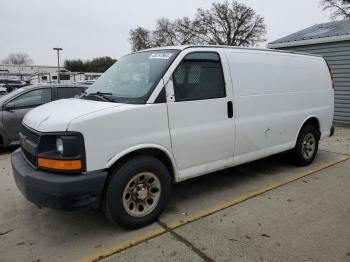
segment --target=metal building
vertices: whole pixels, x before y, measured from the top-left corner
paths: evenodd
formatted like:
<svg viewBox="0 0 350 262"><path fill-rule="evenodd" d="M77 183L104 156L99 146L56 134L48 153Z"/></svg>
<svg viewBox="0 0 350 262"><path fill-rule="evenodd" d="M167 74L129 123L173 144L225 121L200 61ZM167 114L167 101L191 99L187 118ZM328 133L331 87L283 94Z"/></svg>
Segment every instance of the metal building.
<svg viewBox="0 0 350 262"><path fill-rule="evenodd" d="M350 122L350 20L321 24L317 24L303 30L274 41L268 44L268 48L285 50L312 53L322 55L328 63L331 69L334 80L335 88L335 121L344 122Z"/></svg>

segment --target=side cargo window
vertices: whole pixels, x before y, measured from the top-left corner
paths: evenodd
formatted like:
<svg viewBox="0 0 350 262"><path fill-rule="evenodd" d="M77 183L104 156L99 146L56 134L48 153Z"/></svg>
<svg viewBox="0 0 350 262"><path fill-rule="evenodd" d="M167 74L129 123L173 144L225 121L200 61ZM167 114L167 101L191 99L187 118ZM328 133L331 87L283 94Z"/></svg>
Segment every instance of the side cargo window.
<svg viewBox="0 0 350 262"><path fill-rule="evenodd" d="M210 99L226 97L225 84L222 67L219 55L214 52L195 52L187 55L183 60L173 74L173 80L175 96L175 102Z"/></svg>

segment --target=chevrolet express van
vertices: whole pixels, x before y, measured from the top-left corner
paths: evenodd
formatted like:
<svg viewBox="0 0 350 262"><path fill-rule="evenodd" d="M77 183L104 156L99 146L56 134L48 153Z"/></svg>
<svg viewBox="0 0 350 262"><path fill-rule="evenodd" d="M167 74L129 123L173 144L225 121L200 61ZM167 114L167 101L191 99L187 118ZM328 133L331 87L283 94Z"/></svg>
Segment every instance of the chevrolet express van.
<svg viewBox="0 0 350 262"><path fill-rule="evenodd" d="M107 71L79 98L68 99L52 102L34 109L25 116L20 133L21 148L12 154L12 165L17 186L26 198L37 205L59 209L73 210L83 208L101 208L112 222L126 228L138 228L155 221L164 209L169 198L172 184L215 171L245 163L288 150L296 164L303 166L312 163L317 153L319 140L333 134L334 93L330 71L324 59L318 56L267 50L213 46L181 46L145 50L124 56Z"/></svg>

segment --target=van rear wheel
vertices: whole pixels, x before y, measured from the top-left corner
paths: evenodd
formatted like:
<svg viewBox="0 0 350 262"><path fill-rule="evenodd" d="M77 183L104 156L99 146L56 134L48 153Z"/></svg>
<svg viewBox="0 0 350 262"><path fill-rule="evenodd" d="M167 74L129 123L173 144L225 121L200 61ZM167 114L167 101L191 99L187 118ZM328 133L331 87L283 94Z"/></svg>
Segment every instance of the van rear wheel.
<svg viewBox="0 0 350 262"><path fill-rule="evenodd" d="M138 156L129 160L113 171L112 176L106 189L104 205L104 212L111 222L127 229L134 229L142 227L154 222L165 209L171 190L171 180L169 172L162 162L155 158L150 156Z"/></svg>
<svg viewBox="0 0 350 262"><path fill-rule="evenodd" d="M314 160L318 151L319 137L317 129L314 126L310 125L306 125L301 131L298 137L295 148L291 151L291 154L295 163L300 166L306 166L311 164Z"/></svg>

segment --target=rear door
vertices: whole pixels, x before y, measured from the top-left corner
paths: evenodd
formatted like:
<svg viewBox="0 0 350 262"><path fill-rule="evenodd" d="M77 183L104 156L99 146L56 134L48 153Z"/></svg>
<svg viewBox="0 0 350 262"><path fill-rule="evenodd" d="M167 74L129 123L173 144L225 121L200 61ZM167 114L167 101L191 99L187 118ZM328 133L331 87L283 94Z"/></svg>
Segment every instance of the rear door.
<svg viewBox="0 0 350 262"><path fill-rule="evenodd" d="M52 99L52 93L51 88L43 88L29 91L7 102L9 104L14 108L10 110L3 110L3 121L5 133L9 140L14 141L18 141L18 134L20 130L21 124L25 114L33 108L46 103L50 102Z"/></svg>
<svg viewBox="0 0 350 262"><path fill-rule="evenodd" d="M235 128L233 115L232 94L231 80L225 78L226 74L222 64L226 64L225 56L217 52L200 51L192 52L185 50L181 61L170 77L166 87L168 98L167 104L170 130L172 143L172 147L180 177L182 179L210 172L224 167L233 165L233 155Z"/></svg>

